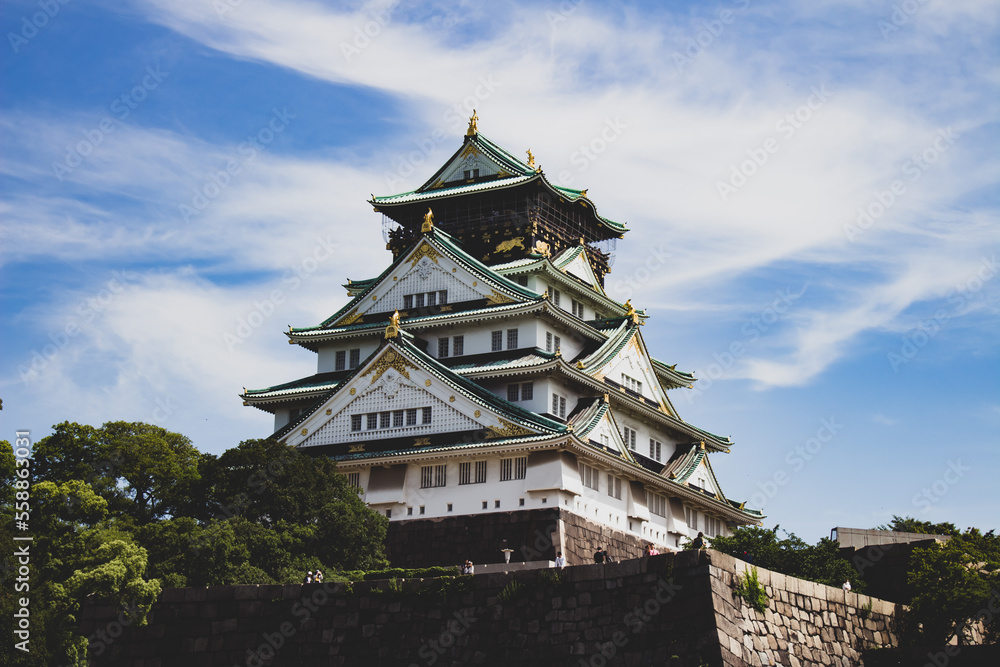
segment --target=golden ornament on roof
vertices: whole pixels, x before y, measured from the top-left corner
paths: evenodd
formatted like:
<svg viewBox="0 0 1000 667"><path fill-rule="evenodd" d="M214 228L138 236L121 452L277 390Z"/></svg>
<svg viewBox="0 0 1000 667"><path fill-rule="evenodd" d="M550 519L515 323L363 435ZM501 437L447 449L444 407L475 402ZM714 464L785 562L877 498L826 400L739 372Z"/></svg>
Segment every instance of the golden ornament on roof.
<svg viewBox="0 0 1000 667"><path fill-rule="evenodd" d="M587 189L584 189L580 192L580 196L583 197L587 197L588 190Z"/></svg>
<svg viewBox="0 0 1000 667"><path fill-rule="evenodd" d="M427 212L423 218L423 222L421 230L422 233L428 233L433 230L434 224L434 220L432 210L430 207Z"/></svg>
<svg viewBox="0 0 1000 667"><path fill-rule="evenodd" d="M528 160L526 164L530 167L535 167L535 159L530 148L527 151Z"/></svg>
<svg viewBox="0 0 1000 667"><path fill-rule="evenodd" d="M399 334L399 323L400 317L399 312L397 309L390 318L390 322L385 331L385 339L396 338Z"/></svg>
<svg viewBox="0 0 1000 667"><path fill-rule="evenodd" d="M550 257L551 255L550 245L546 242L539 240L537 240L532 250L533 253L541 255L544 257Z"/></svg>
<svg viewBox="0 0 1000 667"><path fill-rule="evenodd" d="M469 120L469 125L467 131L466 136L473 136L477 135L478 131L477 125L478 117L475 108L472 115Z"/></svg>

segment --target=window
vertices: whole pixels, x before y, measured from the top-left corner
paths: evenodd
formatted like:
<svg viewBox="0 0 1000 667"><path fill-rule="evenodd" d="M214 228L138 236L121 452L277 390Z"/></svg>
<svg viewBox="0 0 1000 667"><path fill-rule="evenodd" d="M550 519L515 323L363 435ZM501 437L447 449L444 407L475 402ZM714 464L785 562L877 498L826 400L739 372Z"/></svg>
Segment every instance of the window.
<svg viewBox="0 0 1000 667"><path fill-rule="evenodd" d="M698 531L698 512L694 509L689 507L685 507L685 519L688 526L690 530L694 531Z"/></svg>
<svg viewBox="0 0 1000 667"><path fill-rule="evenodd" d="M662 453L661 451L662 443L654 439L650 439L649 444L649 457L654 460L658 462L662 460Z"/></svg>
<svg viewBox="0 0 1000 667"><path fill-rule="evenodd" d="M403 305L404 309L411 309L413 306L413 295L404 295L403 300Z"/></svg>
<svg viewBox="0 0 1000 667"><path fill-rule="evenodd" d="M507 329L507 349L516 349L518 346L518 329Z"/></svg>
<svg viewBox="0 0 1000 667"><path fill-rule="evenodd" d="M352 472L347 475L349 485L354 488L360 489L360 472Z"/></svg>
<svg viewBox="0 0 1000 667"><path fill-rule="evenodd" d="M445 358L449 356L449 338L445 337L438 339L438 358Z"/></svg>
<svg viewBox="0 0 1000 667"><path fill-rule="evenodd" d="M404 413L403 410L397 410L393 412L393 428L403 427L403 417Z"/></svg>
<svg viewBox="0 0 1000 667"><path fill-rule="evenodd" d="M517 279L518 284L519 284L526 287L528 284L528 277L526 276L519 276Z"/></svg>
<svg viewBox="0 0 1000 667"><path fill-rule="evenodd" d="M626 389L636 393L642 394L642 382L624 374L622 374L622 384Z"/></svg>
<svg viewBox="0 0 1000 667"><path fill-rule="evenodd" d="M360 362L360 349L352 349L349 356L350 360L349 365L350 369L354 369L357 368Z"/></svg>
<svg viewBox="0 0 1000 667"><path fill-rule="evenodd" d="M484 510L488 509L488 501L482 501L482 509Z"/></svg>
<svg viewBox="0 0 1000 667"><path fill-rule="evenodd" d="M608 434L607 433L603 433L601 434L600 435L600 441L603 446L608 447L610 446L610 439Z"/></svg>
<svg viewBox="0 0 1000 667"><path fill-rule="evenodd" d="M437 303L437 292L431 292L426 294L426 303L428 307L435 306Z"/></svg>
<svg viewBox="0 0 1000 667"><path fill-rule="evenodd" d="M432 417L432 407L424 407L420 409L422 413L421 420L421 424L427 424L431 423Z"/></svg>
<svg viewBox="0 0 1000 667"><path fill-rule="evenodd" d="M411 426L416 425L417 421L417 408L411 408L406 410L406 425Z"/></svg>
<svg viewBox="0 0 1000 667"><path fill-rule="evenodd" d="M425 305L429 307L439 305L447 304L447 290L440 290L431 292L406 295L403 296L403 305L404 309L419 308L423 308Z"/></svg>
<svg viewBox="0 0 1000 667"><path fill-rule="evenodd" d="M425 294L420 293L413 295L414 299L414 308L422 308L424 305Z"/></svg>
<svg viewBox="0 0 1000 667"><path fill-rule="evenodd" d="M425 506L420 506L419 509L419 513L420 515L424 515L425 513Z"/></svg>
<svg viewBox="0 0 1000 667"><path fill-rule="evenodd" d="M665 497L661 495L647 491L647 504L649 509L652 514L663 517L666 517L666 509L667 505Z"/></svg>
<svg viewBox="0 0 1000 667"><path fill-rule="evenodd" d="M549 332L546 332L546 348L545 348L547 352L555 352L560 350L561 346L561 340L559 336L556 336Z"/></svg>
<svg viewBox="0 0 1000 667"><path fill-rule="evenodd" d="M552 293L552 303L557 306L561 305L560 304L560 299L561 295L559 290L554 289Z"/></svg>
<svg viewBox="0 0 1000 667"><path fill-rule="evenodd" d="M377 429L378 425L378 413L370 413L366 415L366 430L373 430Z"/></svg>
<svg viewBox="0 0 1000 667"><path fill-rule="evenodd" d="M526 475L526 465L527 457L519 457L515 458L501 459L500 464L500 481L509 481L513 479L525 479Z"/></svg>
<svg viewBox="0 0 1000 667"><path fill-rule="evenodd" d="M503 335L503 331L492 331L491 334L491 351L498 351L502 350Z"/></svg>
<svg viewBox="0 0 1000 667"><path fill-rule="evenodd" d="M341 371L346 369L346 351L337 351L335 355L335 370Z"/></svg>
<svg viewBox="0 0 1000 667"><path fill-rule="evenodd" d="M623 439L627 447L632 451L636 451L636 431L628 427L623 427Z"/></svg>
<svg viewBox="0 0 1000 667"><path fill-rule="evenodd" d="M553 352L553 334L550 332L546 332L546 344L545 346L546 352Z"/></svg>
<svg viewBox="0 0 1000 667"><path fill-rule="evenodd" d="M380 428L385 429L390 428L391 424L391 412L387 411L380 413Z"/></svg>
<svg viewBox="0 0 1000 667"><path fill-rule="evenodd" d="M351 431L361 431L362 425L362 415L358 414L351 416Z"/></svg>
<svg viewBox="0 0 1000 667"><path fill-rule="evenodd" d="M391 519L392 514L392 510L390 509L386 509L385 511L385 515L386 517Z"/></svg>
<svg viewBox="0 0 1000 667"><path fill-rule="evenodd" d="M430 466L421 466L421 488L427 488L442 487L446 486L446 464Z"/></svg>
<svg viewBox="0 0 1000 667"><path fill-rule="evenodd" d="M448 503L447 506L447 510L448 512L452 512L453 510L453 505L452 503Z"/></svg>
<svg viewBox="0 0 1000 667"><path fill-rule="evenodd" d="M447 294L447 290L441 290L437 292L437 300L439 305L443 305L448 303Z"/></svg>
<svg viewBox="0 0 1000 667"><path fill-rule="evenodd" d="M519 401L520 393L520 384L508 384L507 387L507 400L513 402Z"/></svg>
<svg viewBox="0 0 1000 667"><path fill-rule="evenodd" d="M566 413L566 398L556 394L552 394L552 408L551 413L561 419L565 419Z"/></svg>
<svg viewBox="0 0 1000 667"><path fill-rule="evenodd" d="M524 401L533 400L533 382L526 382L521 384L521 400Z"/></svg>
<svg viewBox="0 0 1000 667"><path fill-rule="evenodd" d="M705 518L705 534L713 537L721 534L722 528L722 522L717 518L706 515Z"/></svg>
<svg viewBox="0 0 1000 667"><path fill-rule="evenodd" d="M459 478L459 484L480 484L486 482L486 468L487 462L483 459L482 461L468 462L460 463Z"/></svg>
<svg viewBox="0 0 1000 667"><path fill-rule="evenodd" d="M460 356L464 354L464 336L460 335L453 337L453 344L452 346L453 356Z"/></svg>
<svg viewBox="0 0 1000 667"><path fill-rule="evenodd" d="M411 507L407 507L407 514L408 516L412 516L413 512L413 508Z"/></svg>
<svg viewBox="0 0 1000 667"><path fill-rule="evenodd" d="M494 506L496 508L500 508L501 501L498 499L497 499L493 502L495 503Z"/></svg>
<svg viewBox="0 0 1000 667"><path fill-rule="evenodd" d="M571 306L572 314L580 319L584 319L584 311L583 304L576 300L571 300Z"/></svg>
<svg viewBox="0 0 1000 667"><path fill-rule="evenodd" d="M617 499L621 500L621 479L609 473L607 476L607 484L608 482L607 491L608 495Z"/></svg>
<svg viewBox="0 0 1000 667"><path fill-rule="evenodd" d="M597 469L580 462L579 467L582 482L585 487L598 491L599 489L599 483L600 473Z"/></svg>

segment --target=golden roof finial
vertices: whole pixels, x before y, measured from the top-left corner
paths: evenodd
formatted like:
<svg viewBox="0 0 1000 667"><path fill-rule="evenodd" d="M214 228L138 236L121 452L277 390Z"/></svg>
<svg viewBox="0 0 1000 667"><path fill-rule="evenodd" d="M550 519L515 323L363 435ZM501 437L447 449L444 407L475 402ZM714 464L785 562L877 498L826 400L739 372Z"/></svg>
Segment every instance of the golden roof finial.
<svg viewBox="0 0 1000 667"><path fill-rule="evenodd" d="M527 151L528 160L527 163L528 166L533 168L536 166L535 163L535 159L530 148Z"/></svg>
<svg viewBox="0 0 1000 667"><path fill-rule="evenodd" d="M583 197L587 197L588 189L584 189L580 192L580 196Z"/></svg>
<svg viewBox="0 0 1000 667"><path fill-rule="evenodd" d="M390 324L386 327L384 339L389 339L398 337L400 331L399 326L400 315L398 310L396 310L390 319Z"/></svg>
<svg viewBox="0 0 1000 667"><path fill-rule="evenodd" d="M626 311L626 315L629 316L633 315L635 313L635 309L631 304L630 299L623 304Z"/></svg>
<svg viewBox="0 0 1000 667"><path fill-rule="evenodd" d="M478 132L477 124L478 118L475 108L472 115L469 120L469 125L467 131L466 136L476 136Z"/></svg>
<svg viewBox="0 0 1000 667"><path fill-rule="evenodd" d="M433 221L434 221L432 210L430 207L427 212L423 218L423 222L421 230L422 233L428 233L433 230L434 225Z"/></svg>

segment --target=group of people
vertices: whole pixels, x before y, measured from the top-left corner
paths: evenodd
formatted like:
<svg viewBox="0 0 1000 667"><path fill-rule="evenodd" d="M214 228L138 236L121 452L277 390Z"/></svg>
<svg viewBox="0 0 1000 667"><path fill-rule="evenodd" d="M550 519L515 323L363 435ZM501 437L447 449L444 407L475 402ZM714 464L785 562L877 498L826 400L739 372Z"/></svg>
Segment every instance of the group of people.
<svg viewBox="0 0 1000 667"><path fill-rule="evenodd" d="M647 556L659 555L660 553L656 546L652 544L647 544L644 549L644 555Z"/></svg>
<svg viewBox="0 0 1000 667"><path fill-rule="evenodd" d="M322 583L324 578L323 571L317 570L315 571L308 571L305 577L304 582L305 584L318 583Z"/></svg>
<svg viewBox="0 0 1000 667"><path fill-rule="evenodd" d="M612 563L616 562L611 557L607 549L599 546L593 557L595 563Z"/></svg>
<svg viewBox="0 0 1000 667"><path fill-rule="evenodd" d="M466 574L470 575L474 574L474 565L471 560L467 559L460 567L460 573L464 575Z"/></svg>

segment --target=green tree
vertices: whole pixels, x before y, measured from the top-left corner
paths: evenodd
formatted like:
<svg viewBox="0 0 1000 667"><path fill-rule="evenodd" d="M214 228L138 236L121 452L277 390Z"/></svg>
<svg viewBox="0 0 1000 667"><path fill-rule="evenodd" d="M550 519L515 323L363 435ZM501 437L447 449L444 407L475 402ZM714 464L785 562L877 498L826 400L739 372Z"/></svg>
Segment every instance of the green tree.
<svg viewBox="0 0 1000 667"><path fill-rule="evenodd" d="M890 523L878 526L876 530L894 531L926 534L935 535L958 535L961 533L954 524L946 522L936 524L925 521L920 521L911 517L901 517L894 515Z"/></svg>
<svg viewBox="0 0 1000 667"><path fill-rule="evenodd" d="M970 623L978 620L985 623L988 640L995 643L1000 636L1000 616L989 608L996 608L1000 589L1000 540L993 531L983 534L975 528L954 537L944 543L936 544L924 549L915 549L910 560L908 582L914 593L906 620L906 632L912 641L924 645L943 645L956 635L962 643L966 642Z"/></svg>

